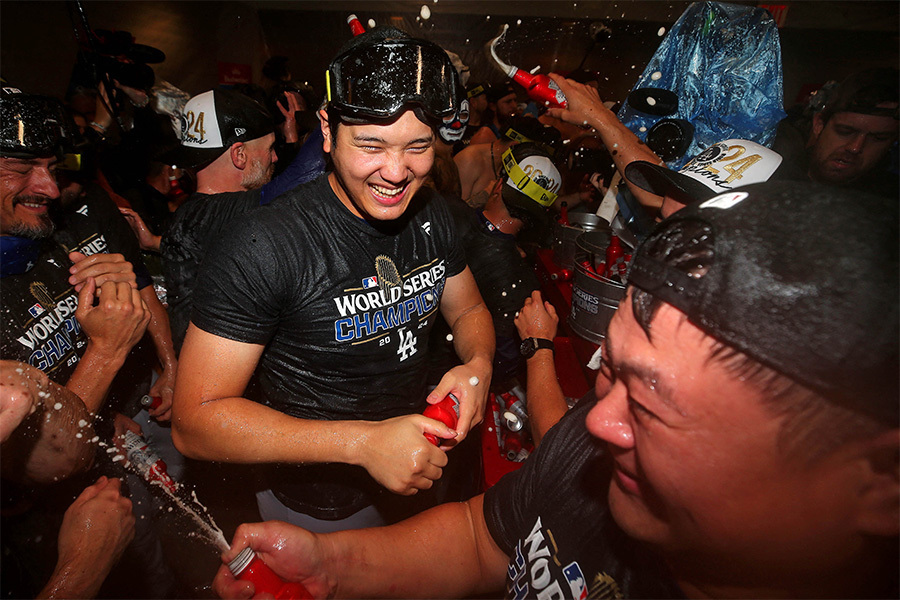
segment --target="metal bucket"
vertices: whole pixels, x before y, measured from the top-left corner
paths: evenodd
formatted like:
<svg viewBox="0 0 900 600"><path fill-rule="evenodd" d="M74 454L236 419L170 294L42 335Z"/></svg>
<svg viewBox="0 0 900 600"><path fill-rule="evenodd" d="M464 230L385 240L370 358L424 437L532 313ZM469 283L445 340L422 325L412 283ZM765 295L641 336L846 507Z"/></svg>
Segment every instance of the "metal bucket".
<svg viewBox="0 0 900 600"><path fill-rule="evenodd" d="M609 241L609 232L595 231L584 233L576 239L575 270L573 282L571 311L567 321L570 328L579 336L595 344L601 344L605 337L608 326L618 306L619 301L625 296L626 285L589 271L584 262L594 265L605 260L605 251Z"/></svg>
<svg viewBox="0 0 900 600"><path fill-rule="evenodd" d="M575 264L576 240L582 234L588 231L605 231L609 235L609 224L603 219L592 213L574 212L568 212L569 225L565 226L558 223L554 225L554 235L552 246L554 263L561 268L572 270Z"/></svg>

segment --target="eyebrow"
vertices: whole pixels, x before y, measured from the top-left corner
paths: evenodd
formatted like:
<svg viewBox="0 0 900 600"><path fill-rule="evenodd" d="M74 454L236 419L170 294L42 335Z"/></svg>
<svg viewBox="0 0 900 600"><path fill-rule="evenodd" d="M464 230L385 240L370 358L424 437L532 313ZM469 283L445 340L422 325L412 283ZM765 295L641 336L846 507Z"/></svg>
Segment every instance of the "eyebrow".
<svg viewBox="0 0 900 600"><path fill-rule="evenodd" d="M663 378L657 370L652 367L628 361L618 363L614 358L611 347L608 343L603 343L611 367L617 374L635 377L639 379L652 389L664 404L682 416L688 415L674 400L674 389L667 380Z"/></svg>
<svg viewBox="0 0 900 600"><path fill-rule="evenodd" d="M386 144L387 142L381 137L374 135L367 135L364 134L360 135L354 135L353 139L356 142L364 142L373 143L371 142ZM425 136L411 140L405 145L408 146L425 143L431 143L434 139L433 134L428 136Z"/></svg>

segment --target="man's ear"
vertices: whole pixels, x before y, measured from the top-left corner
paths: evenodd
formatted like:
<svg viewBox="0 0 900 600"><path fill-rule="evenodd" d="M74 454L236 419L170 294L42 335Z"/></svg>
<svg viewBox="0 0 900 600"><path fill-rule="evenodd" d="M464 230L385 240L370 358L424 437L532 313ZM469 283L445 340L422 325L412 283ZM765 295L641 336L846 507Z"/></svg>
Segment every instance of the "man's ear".
<svg viewBox="0 0 900 600"><path fill-rule="evenodd" d="M318 118L319 118L324 140L323 145L323 151L326 153L330 153L332 148L333 142L332 133L328 118L327 111L321 108L317 113Z"/></svg>
<svg viewBox="0 0 900 600"><path fill-rule="evenodd" d="M232 163L235 168L242 170L246 167L248 161L245 150L244 143L242 142L235 142L231 147L229 151Z"/></svg>
<svg viewBox="0 0 900 600"><path fill-rule="evenodd" d="M810 134L807 146L812 146L817 140L819 136L824 129L826 122L821 113L821 112L814 114Z"/></svg>
<svg viewBox="0 0 900 600"><path fill-rule="evenodd" d="M860 456L862 460L863 476L862 484L859 489L859 499L857 521L859 531L872 535L892 537L900 535L900 429L893 429L864 442Z"/></svg>

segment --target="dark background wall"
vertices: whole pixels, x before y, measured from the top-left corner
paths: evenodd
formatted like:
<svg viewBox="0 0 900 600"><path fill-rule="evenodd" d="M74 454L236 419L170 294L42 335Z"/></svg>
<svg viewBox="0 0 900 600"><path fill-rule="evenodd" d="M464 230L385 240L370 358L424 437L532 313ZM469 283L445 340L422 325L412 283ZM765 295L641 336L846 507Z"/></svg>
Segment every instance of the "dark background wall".
<svg viewBox="0 0 900 600"><path fill-rule="evenodd" d="M689 2L592 2L439 0L366 2L321 1L129 1L83 0L82 8L92 28L129 30L139 42L164 50L167 61L154 66L157 76L194 95L217 85L219 62L250 64L255 82L260 81L262 64L272 55L287 55L293 76L322 92L325 64L350 36L345 17L355 11L364 23L393 24L427 38L460 55L476 79L498 80L503 76L485 59L484 44L497 34L501 23L509 23L511 28L501 53L508 62L530 69L540 64L543 72L572 70L584 60L585 67L602 73L601 92L605 99L623 99L660 43L659 29L672 26ZM786 106L793 104L801 90L843 77L860 68L898 65L898 2L858 2L782 1L787 8L781 38ZM11 83L28 91L64 95L76 53L69 3L58 0L42 1L3 0L0 4L0 74ZM609 42L591 49L590 24L601 20L613 31ZM419 16L424 5L432 13L426 21Z"/></svg>

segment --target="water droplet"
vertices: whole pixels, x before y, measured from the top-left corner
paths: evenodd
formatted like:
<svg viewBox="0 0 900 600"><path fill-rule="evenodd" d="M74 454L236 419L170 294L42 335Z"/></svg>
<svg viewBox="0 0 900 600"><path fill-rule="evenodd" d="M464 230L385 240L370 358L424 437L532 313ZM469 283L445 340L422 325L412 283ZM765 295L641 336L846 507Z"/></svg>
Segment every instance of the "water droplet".
<svg viewBox="0 0 900 600"><path fill-rule="evenodd" d="M661 37L665 34L666 30L666 28L661 26L657 33L658 36Z"/></svg>
<svg viewBox="0 0 900 600"><path fill-rule="evenodd" d="M656 71L651 75L651 79L655 81L660 79L662 76L662 75L660 71Z"/></svg>
<svg viewBox="0 0 900 600"><path fill-rule="evenodd" d="M82 419L80 421L79 419L78 426L81 428L87 427L88 423L86 420Z"/></svg>
<svg viewBox="0 0 900 600"><path fill-rule="evenodd" d="M647 97L646 101L648 105L653 106L656 104L656 100L652 97Z"/></svg>
<svg viewBox="0 0 900 600"><path fill-rule="evenodd" d="M478 385L480 381L478 377L476 376L472 376L469 380L469 384L473 386L477 386Z"/></svg>
<svg viewBox="0 0 900 600"><path fill-rule="evenodd" d="M639 129L640 132L646 132L647 130L647 128L643 126L642 125Z"/></svg>
<svg viewBox="0 0 900 600"><path fill-rule="evenodd" d="M519 25L521 25L522 22L521 19L518 19L516 24Z"/></svg>
<svg viewBox="0 0 900 600"><path fill-rule="evenodd" d="M75 435L76 439L80 439L84 436L80 433L76 433Z"/></svg>
<svg viewBox="0 0 900 600"><path fill-rule="evenodd" d="M491 15L487 15L486 17L486 21L489 21L491 17L489 16Z"/></svg>
<svg viewBox="0 0 900 600"><path fill-rule="evenodd" d="M63 406L62 403L58 402L54 404L53 408L56 410L60 410L62 407Z"/></svg>
<svg viewBox="0 0 900 600"><path fill-rule="evenodd" d="M453 336L452 334L448 334L446 337L446 339L448 342L452 342L453 340Z"/></svg>
<svg viewBox="0 0 900 600"><path fill-rule="evenodd" d="M369 19L368 22L368 24L370 28L374 28L376 25L376 23L374 19Z"/></svg>
<svg viewBox="0 0 900 600"><path fill-rule="evenodd" d="M429 7L426 5L422 5L421 9L420 10L420 14L421 18L425 20L429 19L431 15L431 11Z"/></svg>

